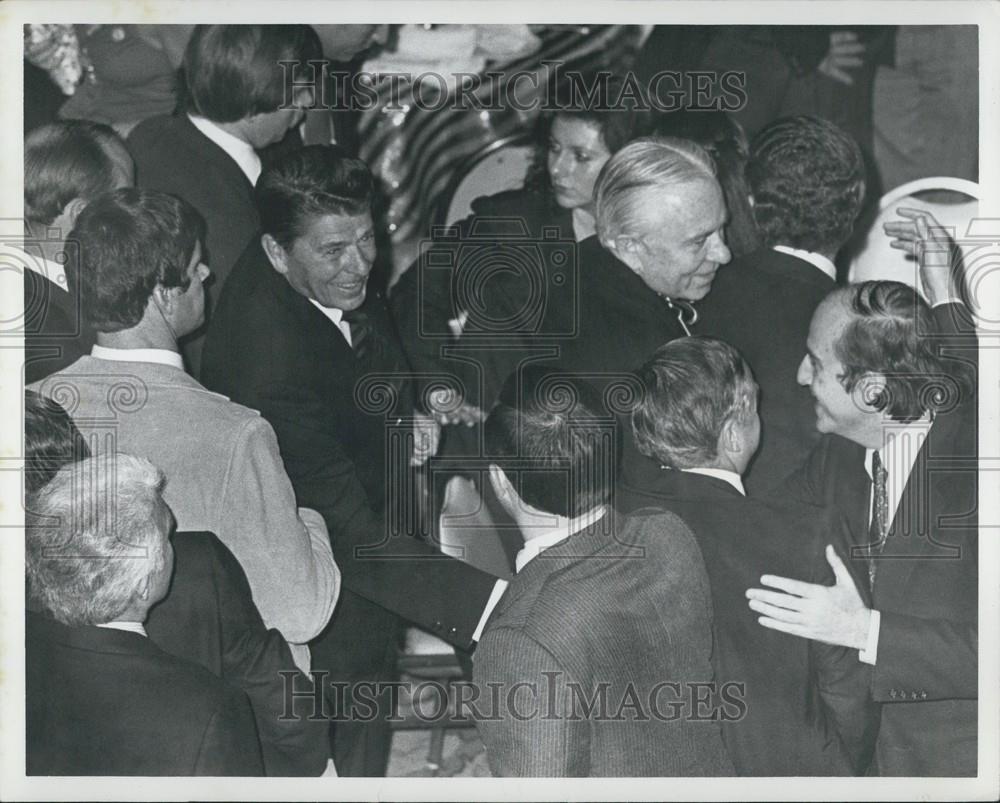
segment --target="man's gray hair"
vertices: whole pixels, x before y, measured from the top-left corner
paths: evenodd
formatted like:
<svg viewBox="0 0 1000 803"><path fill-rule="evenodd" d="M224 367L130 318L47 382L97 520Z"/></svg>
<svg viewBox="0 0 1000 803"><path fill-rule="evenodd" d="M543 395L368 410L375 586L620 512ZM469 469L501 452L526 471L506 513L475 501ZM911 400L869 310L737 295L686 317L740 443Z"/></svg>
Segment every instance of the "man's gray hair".
<svg viewBox="0 0 1000 803"><path fill-rule="evenodd" d="M653 188L669 189L704 178L716 179L716 169L713 159L704 148L690 140L672 137L646 137L629 143L610 158L601 171L595 187L595 211L598 236L602 244L609 245L619 235L633 232L642 190Z"/></svg>
<svg viewBox="0 0 1000 803"><path fill-rule="evenodd" d="M159 507L164 479L162 472L145 459L119 453L91 458L65 466L35 495L33 515L26 524L26 571L30 600L63 624L71 626L104 624L113 621L128 609L140 592L145 579L164 566L168 533L163 528Z"/></svg>

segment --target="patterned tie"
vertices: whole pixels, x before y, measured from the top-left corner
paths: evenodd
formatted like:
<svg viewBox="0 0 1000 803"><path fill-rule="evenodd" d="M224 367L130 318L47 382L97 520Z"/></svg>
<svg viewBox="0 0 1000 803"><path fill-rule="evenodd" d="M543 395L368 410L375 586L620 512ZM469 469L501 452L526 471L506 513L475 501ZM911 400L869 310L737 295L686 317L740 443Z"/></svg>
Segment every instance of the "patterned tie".
<svg viewBox="0 0 1000 803"><path fill-rule="evenodd" d="M873 590L876 571L876 556L882 553L887 539L889 522L888 517L887 471L882 462L879 452L875 450L872 457L873 494L872 511L869 533L869 574L870 586Z"/></svg>
<svg viewBox="0 0 1000 803"><path fill-rule="evenodd" d="M351 335L351 347L360 362L367 365L378 355L380 338L374 330L369 314L358 309L344 312L343 319L349 323Z"/></svg>

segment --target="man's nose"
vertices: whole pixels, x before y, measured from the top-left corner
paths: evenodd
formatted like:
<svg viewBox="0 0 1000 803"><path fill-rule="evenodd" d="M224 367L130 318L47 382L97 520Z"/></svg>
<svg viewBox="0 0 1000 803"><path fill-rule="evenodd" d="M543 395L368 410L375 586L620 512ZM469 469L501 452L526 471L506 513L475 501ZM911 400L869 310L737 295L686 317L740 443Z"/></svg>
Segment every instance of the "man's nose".
<svg viewBox="0 0 1000 803"><path fill-rule="evenodd" d="M796 379L799 385L806 386L810 385L812 380L812 374L811 365L808 357L804 357L798 368Z"/></svg>
<svg viewBox="0 0 1000 803"><path fill-rule="evenodd" d="M713 245L709 255L709 259L721 265L727 264L731 259L732 255L730 250L720 234L715 234L713 241Z"/></svg>
<svg viewBox="0 0 1000 803"><path fill-rule="evenodd" d="M198 267L198 274L201 281L204 282L211 275L211 271L209 267L204 263L200 263Z"/></svg>

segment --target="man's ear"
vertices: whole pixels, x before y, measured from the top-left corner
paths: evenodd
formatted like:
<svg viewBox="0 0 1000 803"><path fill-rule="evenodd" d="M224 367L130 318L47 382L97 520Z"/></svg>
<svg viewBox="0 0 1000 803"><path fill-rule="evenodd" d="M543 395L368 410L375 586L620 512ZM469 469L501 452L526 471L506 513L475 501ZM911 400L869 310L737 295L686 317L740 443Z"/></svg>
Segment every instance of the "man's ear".
<svg viewBox="0 0 1000 803"><path fill-rule="evenodd" d="M279 274L286 275L288 271L287 258L287 254L283 246L277 242L273 236L265 233L261 237L261 245L272 266Z"/></svg>
<svg viewBox="0 0 1000 803"><path fill-rule="evenodd" d="M743 448L743 432L735 416L731 415L725 422L720 433L717 448L719 452L730 454L736 454L742 452Z"/></svg>
<svg viewBox="0 0 1000 803"><path fill-rule="evenodd" d="M605 245L616 257L627 265L635 272L641 274L642 272L642 263L638 255L640 244L638 239L629 235L624 234L620 234L612 240L606 241Z"/></svg>
<svg viewBox="0 0 1000 803"><path fill-rule="evenodd" d="M66 229L62 234L63 237L68 236L69 232L74 226L79 216L88 203L83 198L77 197L67 202L60 216L64 222Z"/></svg>
<svg viewBox="0 0 1000 803"><path fill-rule="evenodd" d="M747 197L748 203L750 208L753 209L755 205L755 198L753 193L748 193Z"/></svg>
<svg viewBox="0 0 1000 803"><path fill-rule="evenodd" d="M853 396L856 402L862 404L868 412L875 412L880 408L884 408L888 391L886 378L884 374L876 372L868 372L861 376L855 386Z"/></svg>
<svg viewBox="0 0 1000 803"><path fill-rule="evenodd" d="M513 502L514 489L509 479L503 470L495 464L489 464L489 470L490 482L497 497L505 506L509 505Z"/></svg>

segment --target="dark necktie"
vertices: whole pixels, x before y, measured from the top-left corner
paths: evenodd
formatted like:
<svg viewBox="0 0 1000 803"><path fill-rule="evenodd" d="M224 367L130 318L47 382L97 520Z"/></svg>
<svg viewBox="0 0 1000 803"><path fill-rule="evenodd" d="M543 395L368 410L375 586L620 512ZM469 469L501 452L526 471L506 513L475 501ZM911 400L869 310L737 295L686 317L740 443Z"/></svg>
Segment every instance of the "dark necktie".
<svg viewBox="0 0 1000 803"><path fill-rule="evenodd" d="M344 312L343 319L349 323L351 336L351 347L359 361L367 365L378 356L380 336L375 330L370 318L366 312L358 309Z"/></svg>
<svg viewBox="0 0 1000 803"><path fill-rule="evenodd" d="M879 452L875 450L872 456L872 466L873 488L871 521L869 528L869 581L873 589L876 572L877 556L881 554L884 548L888 533L889 522L888 517L887 471L882 462Z"/></svg>

